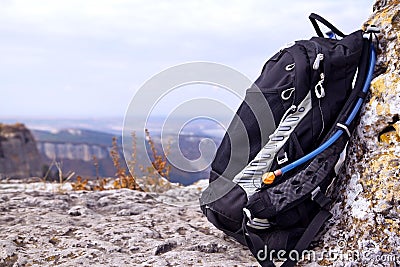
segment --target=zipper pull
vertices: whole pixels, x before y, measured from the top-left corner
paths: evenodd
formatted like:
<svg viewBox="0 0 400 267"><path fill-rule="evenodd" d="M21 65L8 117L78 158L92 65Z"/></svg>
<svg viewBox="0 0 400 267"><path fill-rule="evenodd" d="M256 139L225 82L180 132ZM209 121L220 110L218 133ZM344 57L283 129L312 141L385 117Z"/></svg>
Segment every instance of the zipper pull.
<svg viewBox="0 0 400 267"><path fill-rule="evenodd" d="M323 98L325 95L325 90L323 86L324 78L325 78L324 73L321 73L320 76L321 80L315 85L315 93L318 99Z"/></svg>
<svg viewBox="0 0 400 267"><path fill-rule="evenodd" d="M320 65L320 63L324 58L324 54L320 53L318 53L313 64L313 68L314 70L318 70Z"/></svg>
<svg viewBox="0 0 400 267"><path fill-rule="evenodd" d="M293 88L289 88L283 91L282 90L281 97L281 98L286 101L286 100L290 99L290 98L295 90L294 86Z"/></svg>

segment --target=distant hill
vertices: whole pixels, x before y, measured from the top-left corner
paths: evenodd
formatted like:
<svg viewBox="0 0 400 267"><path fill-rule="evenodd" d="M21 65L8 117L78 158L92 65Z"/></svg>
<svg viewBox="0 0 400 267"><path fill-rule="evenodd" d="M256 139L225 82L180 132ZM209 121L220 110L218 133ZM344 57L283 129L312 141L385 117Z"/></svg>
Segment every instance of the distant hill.
<svg viewBox="0 0 400 267"><path fill-rule="evenodd" d="M49 167L54 158L57 161L62 162L63 172L73 171L77 174L86 177L92 178L96 177L96 169L94 165L93 156L95 156L99 167L99 176L104 177L114 176L115 170L109 153L114 135L107 133L96 131L81 129L73 129L71 128L54 131L32 130L32 133L36 139L37 147L44 163Z"/></svg>
<svg viewBox="0 0 400 267"><path fill-rule="evenodd" d="M115 135L108 133L98 131L94 131L85 129L76 129L70 128L72 129L66 129L50 131L38 130L32 130L33 135L34 134L36 141L41 142L67 143L80 144L84 143L89 145L92 144L99 145L103 145L110 146L113 136L120 137L119 135Z"/></svg>
<svg viewBox="0 0 400 267"><path fill-rule="evenodd" d="M93 160L94 155L99 163L99 176L104 177L113 177L116 171L113 165L110 153L112 139L115 135L108 133L97 131L82 129L67 128L55 131L35 130L31 130L36 140L38 149L44 162L49 166L54 158L58 161L62 162L64 172L73 171L80 176L96 178L96 170ZM213 137L205 134L201 135L194 135L193 133L185 134L181 133L178 140L172 140L172 142L179 142L179 148L184 156L190 159L197 159L200 155L198 148L200 141L205 137L213 139ZM201 179L207 178L209 169L196 173L190 173L182 171L172 166L170 176L171 182L178 182L185 185L191 184ZM137 156L138 165L146 163L145 157L151 157L151 151L146 152L144 151L138 151ZM155 134L153 138L157 151L161 151L160 138ZM143 142L143 138L139 136L137 142ZM120 143L121 141L121 136L116 136ZM214 137L216 143L218 144L220 140ZM181 153L178 151L170 151L170 153ZM122 150L121 148L120 155L123 161Z"/></svg>

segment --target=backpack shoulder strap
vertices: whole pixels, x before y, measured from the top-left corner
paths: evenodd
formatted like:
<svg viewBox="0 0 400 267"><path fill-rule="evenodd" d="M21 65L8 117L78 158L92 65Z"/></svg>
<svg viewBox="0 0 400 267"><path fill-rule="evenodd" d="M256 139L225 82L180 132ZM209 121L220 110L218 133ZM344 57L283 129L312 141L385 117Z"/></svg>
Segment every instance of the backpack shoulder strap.
<svg viewBox="0 0 400 267"><path fill-rule="evenodd" d="M322 17L314 13L311 13L310 17L309 15L309 18L315 30L319 37L324 37L324 36L317 22L318 21L332 30L332 32L341 37L345 37L346 35L338 29L325 19Z"/></svg>
<svg viewBox="0 0 400 267"><path fill-rule="evenodd" d="M298 255L302 255L302 252L309 247L310 244L313 240L323 225L332 215L330 212L324 209L321 209L308 226L293 250L298 252L297 256ZM297 259L291 259L290 257L280 266L283 267L292 267L296 265Z"/></svg>
<svg viewBox="0 0 400 267"><path fill-rule="evenodd" d="M292 250L297 252L294 256L300 256L304 250L308 248L310 244L324 224L332 215L330 212L323 208L317 213L317 214L306 229ZM243 224L244 236L247 245L254 256L262 267L275 267L275 265L271 259L269 253L266 254L268 255L262 254L268 252L263 250L269 248L265 242L258 234L254 233L247 228L246 224L246 220L245 218ZM293 254L290 253L285 255L288 257L281 267L291 267L295 266L298 259L297 258L293 258ZM274 237L280 239L278 242L286 243L289 235L284 235ZM259 258L263 255L263 259Z"/></svg>

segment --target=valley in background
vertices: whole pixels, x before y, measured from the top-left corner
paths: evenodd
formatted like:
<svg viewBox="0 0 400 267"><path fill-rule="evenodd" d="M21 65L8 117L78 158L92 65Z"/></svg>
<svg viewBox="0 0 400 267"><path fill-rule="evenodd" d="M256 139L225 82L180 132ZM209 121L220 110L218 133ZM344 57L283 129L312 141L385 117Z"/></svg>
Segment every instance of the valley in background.
<svg viewBox="0 0 400 267"><path fill-rule="evenodd" d="M43 177L48 172L48 168L52 166L53 161L61 162L63 173L73 172L84 178L94 179L98 177L113 177L116 171L110 153L113 137L117 137L121 160L123 157L121 140L123 120L119 118L91 119L46 119L2 118L0 122L8 124L19 122L25 124L31 131L36 141L37 147L41 157ZM205 119L201 119L190 122L184 126L176 124L169 124L169 128L163 130L163 138L172 144L170 154L177 153L182 153L185 158L193 160L201 156L198 148L201 141L205 139L212 140L218 146L224 134L224 130L220 125L213 121ZM185 172L172 165L169 177L171 182L189 185L201 179L207 179L210 167L198 172ZM161 139L161 131L164 119L160 117L149 120L147 126L158 153L162 154ZM149 162L145 157L152 157L151 149L136 152L136 166L145 165ZM134 129L137 137L137 142L144 142L143 129ZM49 178L57 179L57 171L54 167L50 172ZM124 149L131 149L131 146ZM136 171L140 173L137 167ZM177 146L180 151L176 150Z"/></svg>

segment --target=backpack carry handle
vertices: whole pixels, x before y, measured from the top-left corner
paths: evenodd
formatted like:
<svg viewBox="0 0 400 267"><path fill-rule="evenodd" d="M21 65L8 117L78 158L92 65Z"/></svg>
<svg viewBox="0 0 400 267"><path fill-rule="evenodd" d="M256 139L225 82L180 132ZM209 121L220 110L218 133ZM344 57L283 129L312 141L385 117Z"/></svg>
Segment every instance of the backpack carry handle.
<svg viewBox="0 0 400 267"><path fill-rule="evenodd" d="M324 35L321 30L317 22L318 21L332 30L332 32L341 37L345 37L346 35L338 29L325 19L322 17L314 13L310 13L312 14L309 17L309 18L315 30L319 37L324 37Z"/></svg>

